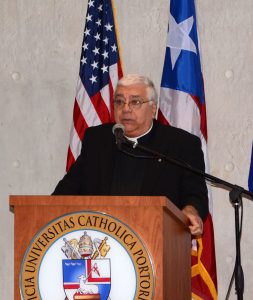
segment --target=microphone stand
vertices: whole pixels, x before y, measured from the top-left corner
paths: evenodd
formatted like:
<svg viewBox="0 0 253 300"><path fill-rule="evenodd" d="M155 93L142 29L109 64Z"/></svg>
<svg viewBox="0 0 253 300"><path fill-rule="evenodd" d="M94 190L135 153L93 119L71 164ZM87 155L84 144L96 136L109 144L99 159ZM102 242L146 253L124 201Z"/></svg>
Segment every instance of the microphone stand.
<svg viewBox="0 0 253 300"><path fill-rule="evenodd" d="M137 143L129 140L122 135L122 138L117 140L117 145L121 151L121 143L125 144L141 150L147 153L151 154L160 159L178 166L198 175L204 178L213 184L219 185L223 188L230 191L229 194L230 202L234 208L235 220L235 226L236 248L235 275L235 288L238 300L243 300L244 284L244 276L242 267L241 262L240 237L239 213L239 209L242 203L242 196L248 199L253 201L253 193L252 193L240 186L232 184L226 181L219 178L206 173L196 168L195 168L184 162L167 156Z"/></svg>

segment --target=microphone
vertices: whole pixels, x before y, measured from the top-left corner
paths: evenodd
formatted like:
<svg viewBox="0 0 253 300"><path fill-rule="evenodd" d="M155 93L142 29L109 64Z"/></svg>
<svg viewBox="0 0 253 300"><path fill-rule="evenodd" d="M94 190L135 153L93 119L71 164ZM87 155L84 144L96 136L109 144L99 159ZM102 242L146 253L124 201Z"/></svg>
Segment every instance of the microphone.
<svg viewBox="0 0 253 300"><path fill-rule="evenodd" d="M115 137L117 146L118 146L118 149L121 150L122 142L126 141L125 140L124 133L125 133L125 129L123 125L121 124L115 124L112 128L112 132Z"/></svg>

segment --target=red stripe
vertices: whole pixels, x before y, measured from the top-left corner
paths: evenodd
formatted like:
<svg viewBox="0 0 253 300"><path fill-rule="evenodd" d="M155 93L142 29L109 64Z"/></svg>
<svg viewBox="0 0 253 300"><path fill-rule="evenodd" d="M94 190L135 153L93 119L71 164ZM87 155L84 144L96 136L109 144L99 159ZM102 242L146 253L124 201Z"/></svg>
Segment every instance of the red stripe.
<svg viewBox="0 0 253 300"><path fill-rule="evenodd" d="M90 98L98 115L102 123L106 123L110 122L110 113L104 101L100 92L99 92Z"/></svg>
<svg viewBox="0 0 253 300"><path fill-rule="evenodd" d="M113 99L113 95L114 93L112 83L110 79L109 83L109 87L110 101L111 117L111 122L114 122L115 121L114 116L114 112Z"/></svg>
<svg viewBox="0 0 253 300"><path fill-rule="evenodd" d="M76 99L75 99L74 103L73 116L73 121L75 129L78 135L80 140L82 141L85 131L88 127L88 126L83 116L78 103ZM68 149L66 168L67 173L68 172L70 168L74 163L75 162L75 158L71 150L70 145Z"/></svg>
<svg viewBox="0 0 253 300"><path fill-rule="evenodd" d="M198 108L200 112L200 129L207 143L207 124L206 113L206 109L205 102L203 105L200 101L200 98L196 96L192 95L191 96Z"/></svg>
<svg viewBox="0 0 253 300"><path fill-rule="evenodd" d="M207 129L207 125L206 110L206 105L204 104L205 105L201 105L200 111L201 117L201 121L200 128L202 133L205 138L205 139L207 143L208 138Z"/></svg>
<svg viewBox="0 0 253 300"><path fill-rule="evenodd" d="M109 121L113 122L115 121L114 116L114 111L113 100L114 92L112 82L110 78L109 85L110 102L111 116L111 120ZM122 78L123 74L120 61L119 61L117 65L118 79Z"/></svg>
<svg viewBox="0 0 253 300"><path fill-rule="evenodd" d="M75 100L74 105L73 118L74 126L78 135L81 141L83 139L84 133L88 126L83 116L78 103L76 99Z"/></svg>
<svg viewBox="0 0 253 300"><path fill-rule="evenodd" d="M68 172L71 166L74 164L75 160L75 159L72 153L70 146L69 146L68 150L67 159L66 168L66 172Z"/></svg>
<svg viewBox="0 0 253 300"><path fill-rule="evenodd" d="M118 78L121 79L119 78L123 77L123 73L121 65L121 62L119 61L117 66L118 68Z"/></svg>
<svg viewBox="0 0 253 300"><path fill-rule="evenodd" d="M160 109L158 111L158 121L163 124L165 125L169 125L169 122L168 121L164 116Z"/></svg>

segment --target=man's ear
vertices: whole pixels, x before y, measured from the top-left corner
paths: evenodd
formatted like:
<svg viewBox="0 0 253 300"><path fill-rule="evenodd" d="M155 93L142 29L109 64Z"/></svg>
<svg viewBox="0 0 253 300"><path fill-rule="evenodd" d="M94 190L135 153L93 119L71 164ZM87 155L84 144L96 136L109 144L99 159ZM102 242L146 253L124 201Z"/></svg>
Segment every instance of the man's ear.
<svg viewBox="0 0 253 300"><path fill-rule="evenodd" d="M154 101L152 104L152 108L153 118L156 118L157 109L157 105Z"/></svg>

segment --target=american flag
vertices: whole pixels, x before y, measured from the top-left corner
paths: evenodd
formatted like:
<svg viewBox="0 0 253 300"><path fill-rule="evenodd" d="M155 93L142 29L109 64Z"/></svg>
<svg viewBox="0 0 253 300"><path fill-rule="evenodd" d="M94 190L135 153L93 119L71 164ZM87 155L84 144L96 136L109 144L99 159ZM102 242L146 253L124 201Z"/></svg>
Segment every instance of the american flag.
<svg viewBox="0 0 253 300"><path fill-rule="evenodd" d="M77 83L76 94L73 113L73 122L70 135L70 143L68 151L66 170L68 171L80 153L81 149L81 144L85 131L89 127L113 121L113 93L117 83L118 79L122 77L122 73L119 50L114 19L113 8L111 0L89 0L88 4L82 49L81 53L79 77Z"/></svg>
<svg viewBox="0 0 253 300"><path fill-rule="evenodd" d="M206 172L209 170L207 152L207 135L206 112L203 79L201 70L196 21L195 4L194 0L171 0L170 5L169 28L167 39L167 43L164 66L161 84L160 97L160 107L158 115L158 119L163 123L182 128L187 131L200 137L205 158ZM213 230L212 218L211 214L212 206L209 190L209 215L204 224L204 233L202 238L195 240L195 244L192 252L192 299L217 299L217 284L215 254Z"/></svg>

